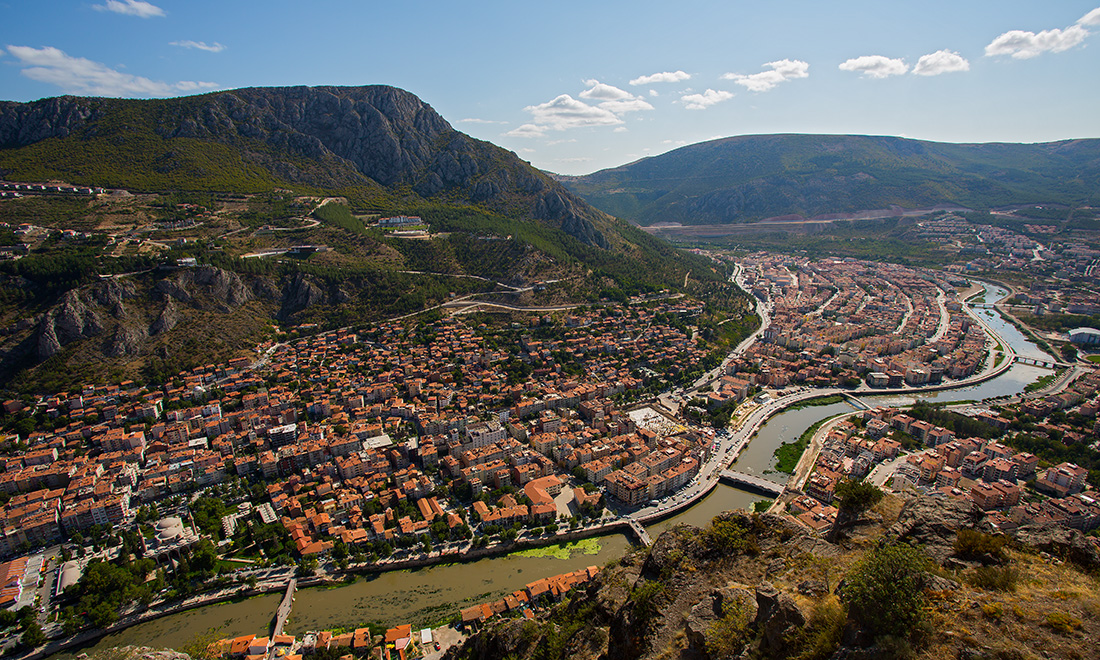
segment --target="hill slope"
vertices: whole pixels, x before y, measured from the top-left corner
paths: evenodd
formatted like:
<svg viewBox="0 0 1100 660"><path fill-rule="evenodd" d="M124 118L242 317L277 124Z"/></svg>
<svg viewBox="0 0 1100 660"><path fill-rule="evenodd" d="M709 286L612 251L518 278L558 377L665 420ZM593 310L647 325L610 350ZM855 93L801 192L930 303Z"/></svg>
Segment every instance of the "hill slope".
<svg viewBox="0 0 1100 660"><path fill-rule="evenodd" d="M1024 526L1007 536L993 534L973 503L927 497L907 502L893 525L899 503L890 500L860 523L851 537L834 546L787 517L731 512L720 513L705 530L682 524L662 533L650 549L632 553L604 567L597 578L533 619L494 617L479 632L447 652L446 660L485 660L504 657L532 660L584 659L705 660L728 658L791 660L934 658L1098 658L1093 640L1100 629L1100 602L1093 573L1100 564L1100 551L1078 531L1052 526Z"/></svg>
<svg viewBox="0 0 1100 660"><path fill-rule="evenodd" d="M63 97L28 103L0 102L0 178L29 182L59 180L74 184L128 189L137 195L33 195L0 201L0 223L35 226L28 232L0 229L0 250L21 258L0 262L0 387L17 382L21 390L45 391L68 387L65 383L140 376L153 380L191 364L223 359L252 348L272 324L338 327L412 313L465 294L503 295L519 306L588 303L669 289L701 294L728 284L709 260L679 250L593 208L508 151L459 133L418 97L393 87L254 88L161 101ZM369 225L380 214L422 215L432 233L408 239ZM210 268L189 276L172 270L180 258ZM315 254L282 256L297 245L321 246Z"/></svg>
<svg viewBox="0 0 1100 660"><path fill-rule="evenodd" d="M278 186L347 191L350 197L384 207L410 195L454 203L480 204L511 216L528 216L548 223L589 244L608 248L607 222L555 182L505 150L457 131L427 104L409 92L388 86L332 87L250 88L175 99L138 100L62 97L27 103L0 102L0 177L28 181L60 179L79 184L145 190L192 190L230 192L260 192Z"/></svg>
<svg viewBox="0 0 1100 660"><path fill-rule="evenodd" d="M646 225L664 221L685 224L715 224L747 221L796 213L808 217L891 207L922 208L949 203L977 209L1006 205L1054 203L1074 205L1100 202L1100 139L1077 140L1040 144L946 144L891 137L810 135L762 135L725 138L683 147L662 155L580 177L559 177L571 190L608 213Z"/></svg>

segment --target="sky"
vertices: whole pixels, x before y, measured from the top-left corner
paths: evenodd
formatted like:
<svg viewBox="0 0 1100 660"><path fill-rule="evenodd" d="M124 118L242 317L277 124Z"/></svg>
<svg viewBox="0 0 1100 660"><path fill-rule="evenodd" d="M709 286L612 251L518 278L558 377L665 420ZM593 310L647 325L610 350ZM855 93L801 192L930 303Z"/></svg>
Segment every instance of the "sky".
<svg viewBox="0 0 1100 660"><path fill-rule="evenodd" d="M310 0L0 0L0 100L29 101L65 94L135 98L168 97L255 86L388 84L416 93L459 130L511 150L541 169L564 174L585 174L710 139L746 134L809 133L890 135L945 142L1039 142L1100 136L1100 0L950 0L899 1L795 0L653 2L649 0L575 2Z"/></svg>

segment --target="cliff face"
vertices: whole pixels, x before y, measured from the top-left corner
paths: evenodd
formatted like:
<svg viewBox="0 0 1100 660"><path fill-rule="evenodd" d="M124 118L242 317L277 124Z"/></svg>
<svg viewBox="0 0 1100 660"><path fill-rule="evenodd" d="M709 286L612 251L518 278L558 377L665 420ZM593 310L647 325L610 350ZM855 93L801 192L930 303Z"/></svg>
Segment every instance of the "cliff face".
<svg viewBox="0 0 1100 660"><path fill-rule="evenodd" d="M448 660L500 658L587 658L612 660L671 658L702 660L725 658L953 658L1098 657L1096 649L1080 654L1080 644L1100 633L1100 600L1095 575L1100 559L1096 545L1079 532L1056 527L1024 528L1010 536L996 536L974 504L936 498L911 499L898 514L899 503L893 499L861 521L840 544L828 544L789 519L731 511L717 516L707 530L681 525L663 533L648 551L637 551L604 568L595 580L534 620L508 619L493 621L448 654ZM915 566L920 621L899 635L878 635L863 618L868 607L855 596L869 556L902 546L921 559ZM903 572L888 571L877 576L882 592L869 609L889 611L895 601L894 582L904 580ZM980 552L959 541L961 531L991 544ZM993 584L990 575L1011 576L1018 582Z"/></svg>
<svg viewBox="0 0 1100 660"><path fill-rule="evenodd" d="M154 160L166 171L181 170L178 146L189 141L210 142L233 147L248 161L266 170L272 179L324 188L376 184L391 190L411 190L421 197L483 205L509 215L543 221L588 244L605 248L610 245L599 225L605 218L556 182L504 149L474 139L456 130L430 106L411 93L389 86L315 87L250 88L191 97L152 101L61 97L29 103L0 102L0 150L17 150L51 138L62 140L53 151L58 177L92 185L104 185L75 165L66 172L65 154L88 140L124 140L153 133L160 141L146 142L144 147L162 149ZM18 170L7 174L18 178Z"/></svg>
<svg viewBox="0 0 1100 660"><path fill-rule="evenodd" d="M0 329L0 371L8 381L23 367L39 364L57 356L64 359L67 372L95 374L91 369L128 365L126 369L140 369L151 362L168 362L185 357L205 362L227 358L258 342L265 326L272 323L293 323L303 315L337 313L356 302L333 285L307 273L281 277L246 276L213 267L199 267L167 273L149 273L118 279L107 279L67 291L37 316ZM132 378L140 374L127 371L125 375Z"/></svg>

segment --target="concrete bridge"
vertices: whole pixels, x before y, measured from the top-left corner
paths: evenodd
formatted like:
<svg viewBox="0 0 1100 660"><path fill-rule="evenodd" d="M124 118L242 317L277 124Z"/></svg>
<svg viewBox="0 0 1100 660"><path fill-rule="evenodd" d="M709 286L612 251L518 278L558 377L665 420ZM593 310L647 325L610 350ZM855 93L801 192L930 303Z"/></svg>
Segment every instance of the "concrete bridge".
<svg viewBox="0 0 1100 660"><path fill-rule="evenodd" d="M719 473L719 479L732 485L746 489L755 492L777 498L784 492L785 486L767 479L746 473L730 470L724 470Z"/></svg>
<svg viewBox="0 0 1100 660"><path fill-rule="evenodd" d="M292 607L294 594L296 589L297 581L297 577L292 577L288 583L286 592L276 612L275 623L273 631L273 636L277 636L283 634L283 628L290 615Z"/></svg>
<svg viewBox="0 0 1100 660"><path fill-rule="evenodd" d="M1067 364L1050 360L1039 359L1017 355L1014 357L1014 361L1018 363L1043 367L1052 369L1061 368L1068 366Z"/></svg>
<svg viewBox="0 0 1100 660"><path fill-rule="evenodd" d="M645 529L639 522L631 518L628 522L629 527L635 536L642 545L647 548L651 546L653 542L647 531Z"/></svg>
<svg viewBox="0 0 1100 660"><path fill-rule="evenodd" d="M852 405L861 410L871 410L873 407L849 392L841 392L841 396L848 400Z"/></svg>

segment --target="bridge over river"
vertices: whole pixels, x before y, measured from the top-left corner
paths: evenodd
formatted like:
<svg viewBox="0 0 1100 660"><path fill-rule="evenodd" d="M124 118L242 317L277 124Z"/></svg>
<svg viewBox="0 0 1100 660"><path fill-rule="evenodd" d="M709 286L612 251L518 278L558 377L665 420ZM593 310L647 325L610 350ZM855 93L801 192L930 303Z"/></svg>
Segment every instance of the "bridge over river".
<svg viewBox="0 0 1100 660"><path fill-rule="evenodd" d="M297 577L292 577L288 583L286 592L276 612L273 636L277 636L283 634L283 628L290 615L293 603L297 582Z"/></svg>
<svg viewBox="0 0 1100 660"><path fill-rule="evenodd" d="M719 479L731 485L755 492L777 498L785 491L786 486L758 476L731 470L724 470L719 473Z"/></svg>

